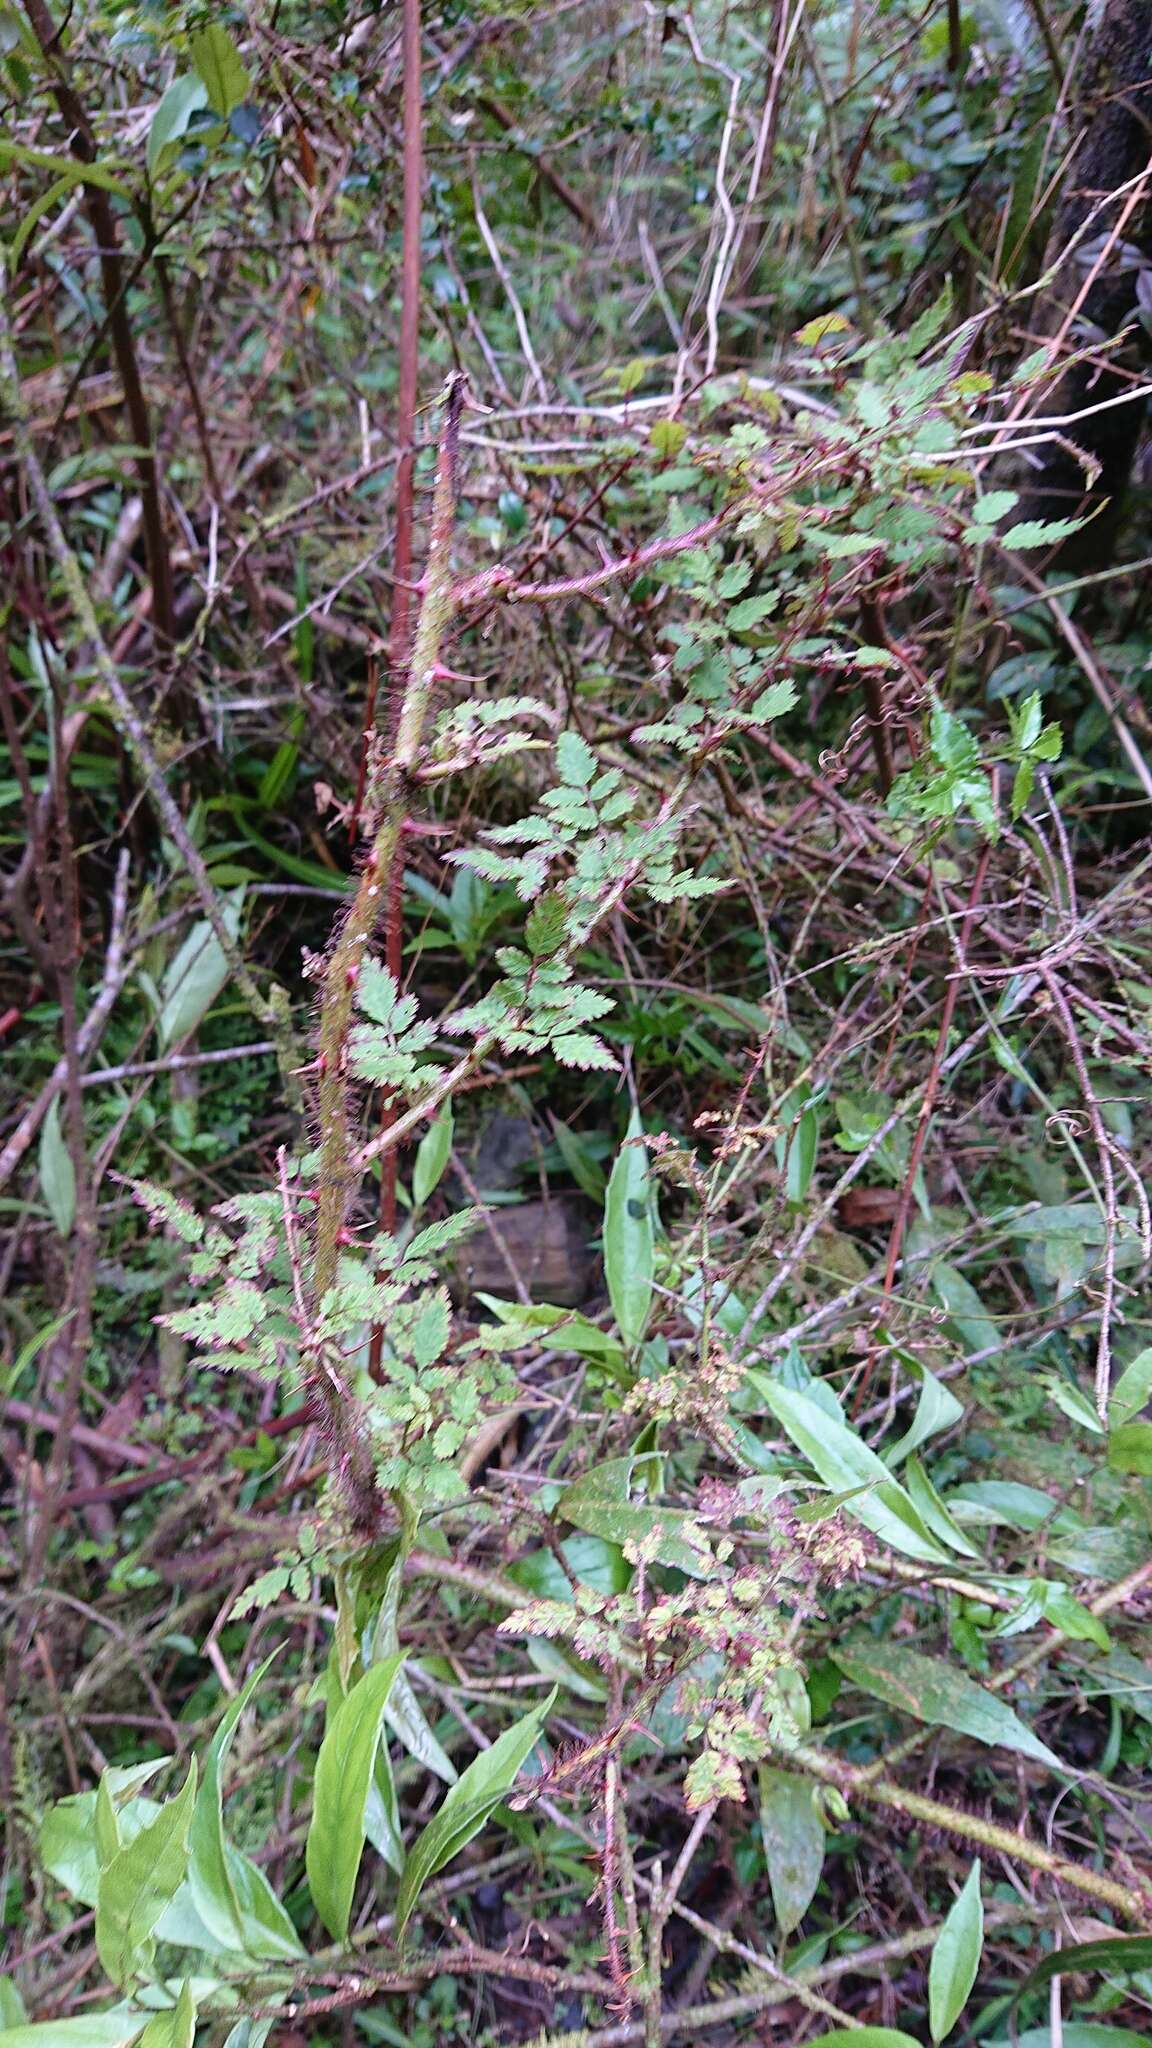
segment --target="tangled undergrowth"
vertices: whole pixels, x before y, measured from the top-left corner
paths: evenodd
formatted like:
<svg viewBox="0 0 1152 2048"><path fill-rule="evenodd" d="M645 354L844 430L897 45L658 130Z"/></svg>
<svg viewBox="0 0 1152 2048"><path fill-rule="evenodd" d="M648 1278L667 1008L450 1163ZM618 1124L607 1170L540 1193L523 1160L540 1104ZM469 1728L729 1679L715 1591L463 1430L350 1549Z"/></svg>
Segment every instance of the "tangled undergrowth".
<svg viewBox="0 0 1152 2048"><path fill-rule="evenodd" d="M807 6L670 14L597 6L473 13L81 8L61 27L34 1L0 17L10 206L0 364L5 503L2 1272L5 1919L2 2048L294 2048L383 2041L654 2048L666 2040L1135 2048L1152 2012L1152 1861L1144 1783L1152 1741L1149 1121L1148 607L1139 460L1120 527L1092 421L1138 409L1148 175L1116 173L1075 226L1077 308L1053 311L1052 212L1096 133L1080 81L1132 14L1113 0L1095 36L1041 10ZM1036 503L1052 444L1080 465L1077 503ZM1094 391L1070 422L1053 405L1082 370ZM1132 304L1100 326L1101 282Z"/></svg>

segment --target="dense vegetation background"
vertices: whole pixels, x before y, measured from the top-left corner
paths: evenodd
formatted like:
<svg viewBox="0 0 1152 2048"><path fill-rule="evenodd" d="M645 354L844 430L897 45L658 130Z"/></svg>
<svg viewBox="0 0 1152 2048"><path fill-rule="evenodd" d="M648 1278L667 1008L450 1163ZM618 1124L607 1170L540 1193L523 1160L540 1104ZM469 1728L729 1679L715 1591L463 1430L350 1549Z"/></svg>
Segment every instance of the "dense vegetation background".
<svg viewBox="0 0 1152 2048"><path fill-rule="evenodd" d="M0 1375L4 2048L764 2042L1136 2048L1152 2016L1149 1057L1152 1045L1145 339L1152 317L1152 10L1140 0L1084 10L1033 0L785 0L691 10L599 0L493 5L22 5L0 8L4 273L0 374L3 515Z"/></svg>

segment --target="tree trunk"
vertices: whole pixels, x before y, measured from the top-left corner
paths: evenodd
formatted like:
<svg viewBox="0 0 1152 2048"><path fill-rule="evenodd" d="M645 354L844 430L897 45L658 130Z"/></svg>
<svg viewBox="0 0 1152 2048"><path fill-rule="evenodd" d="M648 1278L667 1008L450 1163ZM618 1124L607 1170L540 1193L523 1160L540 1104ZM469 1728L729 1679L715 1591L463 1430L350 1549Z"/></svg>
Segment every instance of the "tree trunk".
<svg viewBox="0 0 1152 2048"><path fill-rule="evenodd" d="M1059 549L1062 564L1096 567L1111 556L1145 409L1144 398L1123 399L1139 385L1150 338L1138 319L1141 305L1152 308L1152 0L1108 0L1087 43L1075 103L1076 146L1047 247L1044 272L1049 281L1036 299L1026 335L1027 346L1047 345L1056 371L1028 410L1035 429L1052 420L1052 440L1005 459L997 476L1021 493L1014 518L1056 519L1087 515L1089 523ZM1023 438L1018 418L1013 438Z"/></svg>

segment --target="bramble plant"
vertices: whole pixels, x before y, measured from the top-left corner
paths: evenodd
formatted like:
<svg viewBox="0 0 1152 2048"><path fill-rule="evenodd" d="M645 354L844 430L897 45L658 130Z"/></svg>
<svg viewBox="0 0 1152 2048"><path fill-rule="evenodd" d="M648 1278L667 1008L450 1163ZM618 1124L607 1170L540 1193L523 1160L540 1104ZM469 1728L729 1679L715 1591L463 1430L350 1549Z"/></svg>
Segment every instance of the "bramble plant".
<svg viewBox="0 0 1152 2048"><path fill-rule="evenodd" d="M1145 1084L1152 1047L1140 682L1148 665L1146 594L1111 564L1078 570L1108 525L1097 487L1138 392L1132 324L1146 313L1146 127L1133 176L1088 177L1077 137L1148 97L1103 9L1109 114L1065 70L1063 23L986 4L929 24L904 6L640 15L333 13L78 8L64 25L33 2L0 25L12 201L0 359L12 519L0 679L8 773L1 1023L26 1100L0 1131L16 1333L4 1352L6 1651L0 1789L9 1808L0 2048L347 2048L360 2041L625 2048L786 2032L812 2048L1135 2048L1152 2009L1152 1889L1140 1795L1152 1748L1148 1657L1152 1364L1141 1295L1152 1261ZM1066 166L1099 209L1045 256L1045 213ZM1055 401L1085 364L1100 389L1067 417Z"/></svg>

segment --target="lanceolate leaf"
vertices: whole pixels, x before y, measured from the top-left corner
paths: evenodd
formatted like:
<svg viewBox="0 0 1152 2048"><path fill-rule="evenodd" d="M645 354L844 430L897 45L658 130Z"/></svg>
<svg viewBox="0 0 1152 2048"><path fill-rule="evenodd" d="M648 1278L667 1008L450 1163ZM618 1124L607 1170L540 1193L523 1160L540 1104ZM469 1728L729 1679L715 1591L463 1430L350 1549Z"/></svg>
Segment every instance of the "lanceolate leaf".
<svg viewBox="0 0 1152 2048"><path fill-rule="evenodd" d="M1011 1708L956 1667L889 1642L857 1638L829 1653L849 1681L891 1706L929 1724L947 1727L989 1746L1013 1750L1061 1771L1067 1767L1018 1717Z"/></svg>
<svg viewBox="0 0 1152 2048"><path fill-rule="evenodd" d="M901 2031L879 2026L865 2026L858 2029L847 2030L841 2029L816 2037L806 2044L806 2048L921 2048L915 2038Z"/></svg>
<svg viewBox="0 0 1152 2048"><path fill-rule="evenodd" d="M630 1498L639 1459L612 1459L592 1468L565 1490L557 1503L557 1512L585 1532L614 1544L655 1540L656 1560L695 1578L707 1577L712 1568L711 1549L698 1523L685 1511L653 1507L646 1500Z"/></svg>
<svg viewBox="0 0 1152 2048"><path fill-rule="evenodd" d="M189 49L194 67L206 90L209 105L216 114L226 119L247 97L250 86L249 76L230 33L222 25L214 24L189 37Z"/></svg>
<svg viewBox="0 0 1152 2048"><path fill-rule="evenodd" d="M1069 1945L1048 1955L1016 1989L1016 1999L1045 1985L1055 1976L1077 1973L1100 1972L1111 1975L1152 1970L1152 1936L1118 1936Z"/></svg>
<svg viewBox="0 0 1152 2048"><path fill-rule="evenodd" d="M450 1157L454 1130L453 1112L450 1104L446 1104L434 1118L417 1149L413 1170L413 1201L417 1208L423 1206L440 1181Z"/></svg>
<svg viewBox="0 0 1152 2048"><path fill-rule="evenodd" d="M779 1933L786 1936L798 1926L815 1894L820 1879L825 1855L825 1830L815 1803L816 1788L812 1781L781 1771L765 1768L760 1772L760 1815L762 1839Z"/></svg>
<svg viewBox="0 0 1152 2048"><path fill-rule="evenodd" d="M986 2048L1147 2048L1147 2033L1138 2033L1126 2027L1114 2027L1103 2023L1063 2021L1059 2030L1059 2037L1047 2026L1026 2030L1011 2040L1005 2037L988 2044Z"/></svg>
<svg viewBox="0 0 1152 2048"><path fill-rule="evenodd" d="M473 1839L509 1791L540 1736L546 1718L557 1696L555 1687L545 1700L477 1757L447 1793L438 1812L419 1837L409 1855L397 1897L396 1924L398 1936L404 1930L425 1884Z"/></svg>
<svg viewBox="0 0 1152 2048"><path fill-rule="evenodd" d="M638 1112L632 1112L626 1139L619 1151L608 1182L605 1205L604 1240L605 1271L609 1295L618 1328L626 1346L638 1345L645 1332L652 1300L654 1259L654 1228L648 1157L640 1138L642 1127Z"/></svg>
<svg viewBox="0 0 1152 2048"><path fill-rule="evenodd" d="M208 106L207 90L201 78L184 75L172 80L158 104L150 126L147 148L147 165L150 176L155 176L162 165L169 148L183 139L194 116Z"/></svg>
<svg viewBox="0 0 1152 2048"><path fill-rule="evenodd" d="M45 1202L60 1237L66 1238L70 1235L75 1218L76 1200L76 1181L73 1160L63 1133L58 1097L51 1104L43 1121L39 1150L39 1174Z"/></svg>
<svg viewBox="0 0 1152 2048"><path fill-rule="evenodd" d="M74 2018L19 2025L0 2031L0 2048L127 2048L138 2040L148 2022L148 2014L120 2008Z"/></svg>
<svg viewBox="0 0 1152 2048"><path fill-rule="evenodd" d="M1110 1426L1114 1428L1134 1421L1152 1397L1152 1346L1142 1351L1118 1378L1111 1391L1108 1412Z"/></svg>
<svg viewBox="0 0 1152 2048"><path fill-rule="evenodd" d="M298 1958L303 1951L291 1922L260 1869L224 1838L222 1788L224 1768L238 1721L274 1658L276 1651L253 1674L222 1717L205 1760L203 1781L191 1827L188 1881L193 1906L214 1941L229 1949L268 1960Z"/></svg>
<svg viewBox="0 0 1152 2048"><path fill-rule="evenodd" d="M747 1377L799 1450L807 1457L827 1487L837 1494L853 1494L844 1509L890 1546L904 1554L937 1563L951 1562L949 1551L932 1536L906 1490L893 1477L884 1463L847 1424L833 1417L807 1395L752 1370Z"/></svg>
<svg viewBox="0 0 1152 2048"><path fill-rule="evenodd" d="M974 1863L964 1886L949 1911L933 1949L929 1972L929 2016L933 2043L939 2043L952 2031L964 2007L976 1978L983 1946L983 1909L980 1888L981 1865L978 1858Z"/></svg>
<svg viewBox="0 0 1152 2048"><path fill-rule="evenodd" d="M188 1840L196 1791L196 1767L193 1759L182 1792L162 1806L156 1817L129 1843L117 1849L101 1868L97 1895L95 1937L101 1964L114 1983L121 1986L150 1966L154 1929L184 1880L188 1862Z"/></svg>
<svg viewBox="0 0 1152 2048"><path fill-rule="evenodd" d="M197 1027L225 985L229 972L229 961L213 928L206 919L196 921L173 957L162 979L158 1033L161 1049L166 1050ZM245 891L241 888L231 893L221 909L222 922L233 941L238 935Z"/></svg>
<svg viewBox="0 0 1152 2048"><path fill-rule="evenodd" d="M192 2048L196 2029L196 2011L189 1982L185 1979L175 2006L154 2016L148 2024L140 2038L139 2048Z"/></svg>
<svg viewBox="0 0 1152 2048"><path fill-rule="evenodd" d="M316 1767L312 1817L306 1845L306 1868L314 1905L328 1932L338 1941L346 1939L354 1890L366 1836L366 1817L384 1725L385 1704L404 1658L398 1654L370 1667L335 1710L322 1743Z"/></svg>

